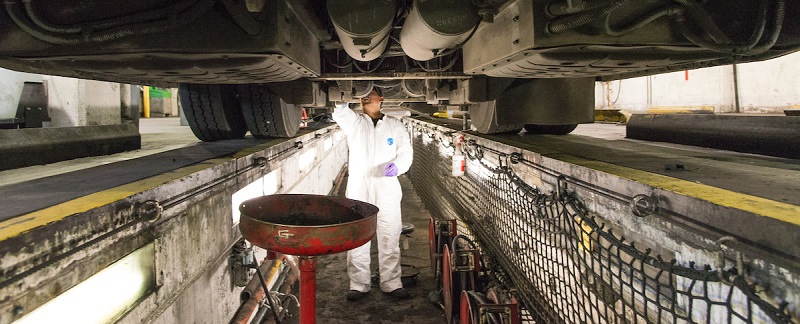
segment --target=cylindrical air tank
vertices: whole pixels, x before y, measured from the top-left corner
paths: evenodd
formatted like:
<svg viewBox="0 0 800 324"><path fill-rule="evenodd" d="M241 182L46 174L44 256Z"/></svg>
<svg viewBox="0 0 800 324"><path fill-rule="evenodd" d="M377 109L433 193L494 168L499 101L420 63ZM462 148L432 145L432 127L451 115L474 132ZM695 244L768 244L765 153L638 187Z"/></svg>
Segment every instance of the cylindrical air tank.
<svg viewBox="0 0 800 324"><path fill-rule="evenodd" d="M392 31L395 15L397 11L397 0L327 0L327 9L344 50L353 58L360 61L370 61L379 57L385 49L389 39L388 34Z"/></svg>
<svg viewBox="0 0 800 324"><path fill-rule="evenodd" d="M471 31L480 21L476 8L472 5L471 0L414 0L410 11L403 25L400 36L400 43L403 50L408 56L418 61L426 61L434 58L436 54L455 46L466 39Z"/></svg>

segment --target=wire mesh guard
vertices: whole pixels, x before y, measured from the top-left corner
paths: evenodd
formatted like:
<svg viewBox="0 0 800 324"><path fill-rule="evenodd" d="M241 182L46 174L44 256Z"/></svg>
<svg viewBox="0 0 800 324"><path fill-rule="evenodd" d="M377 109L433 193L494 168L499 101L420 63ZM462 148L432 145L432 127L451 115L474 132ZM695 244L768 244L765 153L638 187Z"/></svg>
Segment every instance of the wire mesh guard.
<svg viewBox="0 0 800 324"><path fill-rule="evenodd" d="M414 161L410 174L415 189L436 219L457 219L459 234L472 238L485 257L493 279L501 284L522 303L522 322L549 323L796 323L798 314L790 314L786 303L766 299L745 276L737 275L736 267L720 272L708 266L696 266L694 262L667 260L613 233L601 217L589 212L575 192L565 189L570 182L569 177L559 176L556 192L548 193L524 182L514 170L532 166L528 163L502 163L509 155L471 141L464 148L467 164L465 176L452 178L450 169L453 150L452 131L414 120L405 119L414 145ZM491 154L496 156L497 166L484 157Z"/></svg>

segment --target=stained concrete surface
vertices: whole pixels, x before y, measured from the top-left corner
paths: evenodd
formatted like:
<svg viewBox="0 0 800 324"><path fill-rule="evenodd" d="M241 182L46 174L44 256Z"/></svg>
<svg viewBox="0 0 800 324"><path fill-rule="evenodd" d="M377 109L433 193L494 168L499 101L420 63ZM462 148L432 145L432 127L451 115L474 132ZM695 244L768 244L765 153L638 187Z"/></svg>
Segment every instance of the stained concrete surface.
<svg viewBox="0 0 800 324"><path fill-rule="evenodd" d="M403 191L402 206L403 221L414 225L415 229L409 238L409 249L401 252L401 263L416 267L419 271L415 285L406 287L412 294L412 299L398 300L383 293L375 282L368 296L358 301L348 301L344 298L349 288L349 281L346 271L346 253L318 257L317 274L317 323L335 324L368 323L445 323L444 311L438 306L429 301L428 294L434 290L434 279L430 264L428 242L428 224L430 215L417 195L409 179L405 176L399 176ZM374 270L377 266L377 248L373 239L371 266ZM295 313L293 317L283 322L289 324L299 323L299 313Z"/></svg>

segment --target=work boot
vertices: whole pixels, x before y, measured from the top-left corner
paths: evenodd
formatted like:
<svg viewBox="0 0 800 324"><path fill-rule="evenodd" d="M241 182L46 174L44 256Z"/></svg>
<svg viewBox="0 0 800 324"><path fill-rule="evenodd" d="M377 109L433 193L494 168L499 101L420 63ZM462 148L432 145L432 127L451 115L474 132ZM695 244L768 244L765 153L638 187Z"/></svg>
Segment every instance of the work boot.
<svg viewBox="0 0 800 324"><path fill-rule="evenodd" d="M346 299L349 301L354 301L359 300L365 297L368 293L369 292L362 292L355 290L350 290L346 295Z"/></svg>
<svg viewBox="0 0 800 324"><path fill-rule="evenodd" d="M407 289L403 288L400 288L396 289L391 292L385 293L387 294L394 298L399 299L409 299L411 296L410 292Z"/></svg>

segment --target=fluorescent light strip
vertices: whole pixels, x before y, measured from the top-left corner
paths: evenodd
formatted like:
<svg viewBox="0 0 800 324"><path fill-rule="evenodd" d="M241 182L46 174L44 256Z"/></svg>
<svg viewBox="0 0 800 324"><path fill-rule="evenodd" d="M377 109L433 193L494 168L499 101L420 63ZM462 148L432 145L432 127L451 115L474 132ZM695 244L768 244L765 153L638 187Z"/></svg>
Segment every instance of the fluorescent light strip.
<svg viewBox="0 0 800 324"><path fill-rule="evenodd" d="M249 199L266 195L276 194L278 187L278 178L279 170L273 170L263 177L259 179L239 190L232 195L232 220L234 225L238 224L240 220L241 214L239 210L239 205L243 202Z"/></svg>
<svg viewBox="0 0 800 324"><path fill-rule="evenodd" d="M41 306L22 318L15 323L111 323L130 309L149 291L154 287L154 244L150 243L128 255Z"/></svg>
<svg viewBox="0 0 800 324"><path fill-rule="evenodd" d="M298 160L298 166L299 170L307 171L308 169L313 163L316 157L316 148L310 148L305 152L301 153Z"/></svg>

